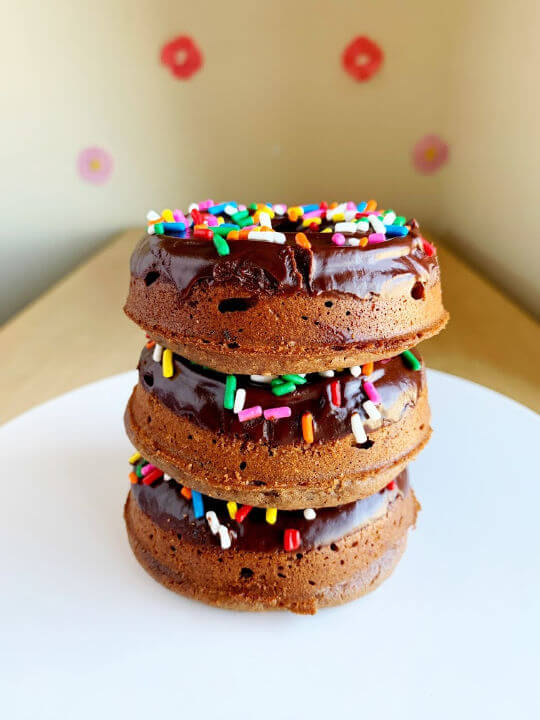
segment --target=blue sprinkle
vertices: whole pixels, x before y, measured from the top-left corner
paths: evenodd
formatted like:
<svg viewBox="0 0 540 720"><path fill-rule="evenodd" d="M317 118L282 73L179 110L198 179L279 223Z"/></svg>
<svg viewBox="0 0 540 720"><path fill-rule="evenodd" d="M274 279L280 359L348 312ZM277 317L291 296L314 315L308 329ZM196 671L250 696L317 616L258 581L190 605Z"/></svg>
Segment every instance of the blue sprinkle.
<svg viewBox="0 0 540 720"><path fill-rule="evenodd" d="M163 223L163 227L165 232L184 232L186 228L185 223L181 222L166 222L168 223Z"/></svg>
<svg viewBox="0 0 540 720"><path fill-rule="evenodd" d="M213 215L218 215L224 212L225 208L229 205L236 207L237 207L237 203L233 202L224 202L217 205L212 206L208 208L207 212Z"/></svg>
<svg viewBox="0 0 540 720"><path fill-rule="evenodd" d="M204 515L204 505L202 496L198 491L193 490L191 491L192 495L193 511L196 519L202 518Z"/></svg>
<svg viewBox="0 0 540 720"><path fill-rule="evenodd" d="M305 213L314 211L319 209L319 205L317 204L310 204L302 206L301 206L304 212Z"/></svg>
<svg viewBox="0 0 540 720"><path fill-rule="evenodd" d="M388 225L386 228L386 233L387 237L403 237L408 235L409 230L406 226L392 225Z"/></svg>
<svg viewBox="0 0 540 720"><path fill-rule="evenodd" d="M367 201L366 203L365 201L358 204L357 207L358 212L364 212L367 206Z"/></svg>

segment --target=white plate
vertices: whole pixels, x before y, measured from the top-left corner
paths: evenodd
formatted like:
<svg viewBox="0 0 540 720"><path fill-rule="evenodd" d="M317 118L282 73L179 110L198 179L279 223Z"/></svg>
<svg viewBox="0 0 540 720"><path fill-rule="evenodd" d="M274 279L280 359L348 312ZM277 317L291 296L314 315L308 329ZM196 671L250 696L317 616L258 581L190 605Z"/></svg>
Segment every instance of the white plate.
<svg viewBox="0 0 540 720"><path fill-rule="evenodd" d="M246 614L214 609L173 594L152 580L139 566L129 550L121 510L127 490L129 444L123 433L122 411L135 377L131 372L74 391L29 412L0 429L2 590L0 604L0 716L7 718L158 718L162 716L239 719L374 718L537 718L540 596L538 521L540 498L538 467L539 424L537 415L501 395L449 375L429 372L435 432L432 441L412 469L412 480L423 507L406 553L393 576L374 593L354 603L306 617L285 613Z"/></svg>

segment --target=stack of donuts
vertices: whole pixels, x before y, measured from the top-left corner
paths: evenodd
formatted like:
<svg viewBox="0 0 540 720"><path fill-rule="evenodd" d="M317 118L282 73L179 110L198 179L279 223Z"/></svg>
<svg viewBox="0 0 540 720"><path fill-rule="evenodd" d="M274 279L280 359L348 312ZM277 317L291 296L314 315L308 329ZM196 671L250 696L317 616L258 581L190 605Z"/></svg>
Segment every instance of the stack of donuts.
<svg viewBox="0 0 540 720"><path fill-rule="evenodd" d="M434 246L423 238L417 222L378 207L374 201L303 205L218 203L209 200L192 204L186 214L178 210L149 211L147 232L133 251L129 293L124 312L147 333L139 364L139 378L125 412L126 431L134 446L125 516L129 541L138 560L153 577L173 591L222 607L251 610L283 608L303 614L351 600L372 590L391 574L405 548L408 529L414 525L419 507L408 478L407 466L427 443L431 433L425 369L415 345L442 330L449 317L442 304L439 267Z"/></svg>

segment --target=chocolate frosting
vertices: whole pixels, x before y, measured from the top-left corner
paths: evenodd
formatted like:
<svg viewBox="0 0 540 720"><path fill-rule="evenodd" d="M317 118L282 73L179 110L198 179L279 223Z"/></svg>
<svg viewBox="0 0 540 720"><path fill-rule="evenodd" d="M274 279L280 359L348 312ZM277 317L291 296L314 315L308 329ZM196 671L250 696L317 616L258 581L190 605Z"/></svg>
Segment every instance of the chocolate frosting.
<svg viewBox="0 0 540 720"><path fill-rule="evenodd" d="M247 292L289 295L296 293L315 295L328 292L348 293L364 299L370 295L390 295L402 292L418 281L428 285L438 279L438 264L435 256L428 256L419 240L418 224L413 219L409 224L411 229L406 237L391 238L380 244L363 247L337 246L331 242L331 233L314 232L286 219L273 220L273 229L287 235L285 244L247 240L229 240L230 255L220 257L211 241L192 238L189 229L180 235L148 235L142 238L134 250L131 260L131 272L134 277L145 279L148 284L159 278L174 285L183 299L187 298L195 285L203 281L210 285L231 282L238 284ZM295 243L295 234L302 231L312 244L309 250ZM357 233L354 237L361 238L368 233ZM330 225L323 222L321 229Z"/></svg>
<svg viewBox="0 0 540 720"><path fill-rule="evenodd" d="M308 374L304 385L298 385L293 392L280 397L274 395L269 384L252 380L248 375L236 375L237 387L246 389L245 408L261 406L263 410L283 406L291 407L291 417L268 421L262 416L253 420L240 422L236 413L223 407L226 375L191 363L178 355L173 355L174 377L164 378L161 365L152 359L152 350L144 348L139 361L139 378L143 387L174 413L210 431L234 436L243 440L264 441L271 445L302 443L301 419L304 412L311 412L313 419L315 442L327 442L351 434L351 414L358 411L367 431L374 430L382 424L398 421L408 407L414 405L425 384L425 370L414 371L406 366L401 356L375 363L373 373L369 376L353 377L348 369L334 374L333 378L322 377L318 373ZM364 379L373 382L381 399L380 411L383 419L377 421L370 420L362 405L368 398L363 387ZM340 385L341 407L333 405L330 385L336 381Z"/></svg>
<svg viewBox="0 0 540 720"><path fill-rule="evenodd" d="M310 521L305 518L302 510L288 511L278 511L276 523L271 525L265 521L265 509L253 508L241 524L230 519L225 502L205 496L203 498L205 512L214 510L221 524L238 534L232 545L239 549L256 552L269 552L283 549L283 538L285 529L297 529L302 537L299 552L335 542L386 511L388 504L400 493L407 494L409 490L408 474L405 469L396 480L396 490L386 489L361 500L337 507L317 509L315 519ZM132 485L132 493L144 513L162 529L177 532L181 541L189 541L208 546L219 546L219 539L212 534L204 517L198 519L194 517L192 503L181 494L181 486L173 480L167 482L159 480L149 487L139 483Z"/></svg>

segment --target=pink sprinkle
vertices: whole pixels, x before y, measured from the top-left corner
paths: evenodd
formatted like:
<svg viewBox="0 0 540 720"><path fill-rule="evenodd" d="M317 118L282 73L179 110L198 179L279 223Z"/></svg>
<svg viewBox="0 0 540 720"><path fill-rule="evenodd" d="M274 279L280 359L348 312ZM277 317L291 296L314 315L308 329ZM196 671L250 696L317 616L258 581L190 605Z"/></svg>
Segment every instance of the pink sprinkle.
<svg viewBox="0 0 540 720"><path fill-rule="evenodd" d="M283 204L274 204L273 207L274 212L279 215L283 215L285 214L287 210L287 206Z"/></svg>
<svg viewBox="0 0 540 720"><path fill-rule="evenodd" d="M356 210L356 206L354 202L350 201L348 201L346 205L346 209L349 210Z"/></svg>
<svg viewBox="0 0 540 720"><path fill-rule="evenodd" d="M154 470L158 469L157 468L151 464L144 465L141 471L142 475L145 476Z"/></svg>
<svg viewBox="0 0 540 720"><path fill-rule="evenodd" d="M291 408L287 406L279 406L281 407L271 408L264 411L264 418L268 420L275 420L290 417L291 415Z"/></svg>
<svg viewBox="0 0 540 720"><path fill-rule="evenodd" d="M318 209L305 213L304 213L303 217L302 215L303 219L307 219L315 217L321 217L325 211L320 209Z"/></svg>
<svg viewBox="0 0 540 720"><path fill-rule="evenodd" d="M209 227L213 227L218 225L218 223L217 218L211 215L208 215L205 219L206 222Z"/></svg>
<svg viewBox="0 0 540 720"><path fill-rule="evenodd" d="M199 210L202 211L207 210L207 209L215 204L213 200L209 199L199 203Z"/></svg>
<svg viewBox="0 0 540 720"><path fill-rule="evenodd" d="M238 211L243 211L247 209L246 205L240 204L238 206Z"/></svg>
<svg viewBox="0 0 540 720"><path fill-rule="evenodd" d="M371 233L368 238L368 242L371 244L375 244L383 242L387 240L387 238L385 234L381 233Z"/></svg>
<svg viewBox="0 0 540 720"><path fill-rule="evenodd" d="M252 406L254 407L247 408L243 410L239 411L238 416L239 421L242 422L248 421L260 417L262 414L262 406Z"/></svg>
<svg viewBox="0 0 540 720"><path fill-rule="evenodd" d="M370 381L364 380L363 385L364 390L371 401L376 404L381 403L381 399L379 394L375 387Z"/></svg>
<svg viewBox="0 0 540 720"><path fill-rule="evenodd" d="M334 233L332 236L332 240L336 245L341 246L345 245L345 238L343 234L341 233Z"/></svg>
<svg viewBox="0 0 540 720"><path fill-rule="evenodd" d="M175 222L180 222L185 223L187 228L188 223L185 216L181 210L176 209L173 211L173 215Z"/></svg>

